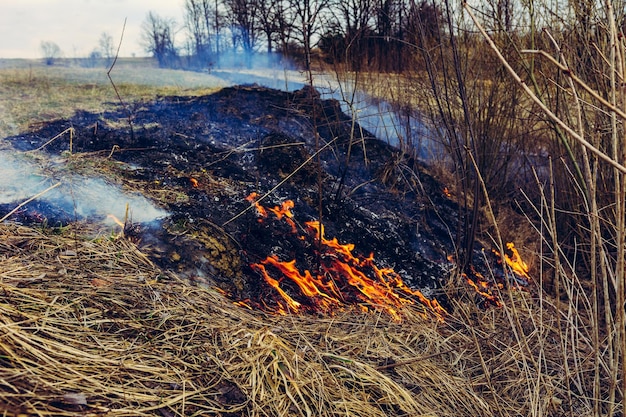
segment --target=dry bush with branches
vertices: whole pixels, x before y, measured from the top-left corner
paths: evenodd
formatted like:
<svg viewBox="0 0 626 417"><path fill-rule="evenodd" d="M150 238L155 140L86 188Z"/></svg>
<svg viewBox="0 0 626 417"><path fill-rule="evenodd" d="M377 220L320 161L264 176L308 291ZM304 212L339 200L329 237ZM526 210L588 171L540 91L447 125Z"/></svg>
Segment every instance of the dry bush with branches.
<svg viewBox="0 0 626 417"><path fill-rule="evenodd" d="M549 366L567 375L568 401L581 400L588 415L623 415L626 366L625 297L626 145L624 141L626 48L623 34L624 8L611 2L595 3L582 0L559 5L540 3L490 2L473 7L466 3L461 13L444 0L437 43L415 42L415 67L402 74L349 74L353 78L367 79L362 88L401 107L409 105L415 114L424 114L447 152L442 164L449 164L463 211L457 234L460 251L470 255L473 238L483 239L500 248L504 239L525 238L524 246L537 254L535 264L542 296L555 305L556 333L562 357ZM522 360L542 366L543 357L525 349ZM531 325L542 335L546 308L542 300L540 319ZM427 28L416 25L416 39ZM567 408L568 415L576 415L581 409ZM408 138L406 144L420 143ZM515 7L521 13L510 14ZM535 408L533 415L542 414ZM464 262L467 268L470 256Z"/></svg>

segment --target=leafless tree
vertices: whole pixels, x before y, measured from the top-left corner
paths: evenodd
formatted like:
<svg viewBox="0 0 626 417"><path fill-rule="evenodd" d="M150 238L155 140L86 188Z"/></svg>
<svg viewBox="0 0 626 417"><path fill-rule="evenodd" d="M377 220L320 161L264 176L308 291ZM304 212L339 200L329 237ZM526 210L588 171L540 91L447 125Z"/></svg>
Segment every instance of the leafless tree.
<svg viewBox="0 0 626 417"><path fill-rule="evenodd" d="M279 22L281 18L279 14L285 11L280 7L283 0L258 0L259 4L258 13L258 20L259 28L265 36L267 44L267 52L270 53L273 51L273 42L279 30ZM284 19L283 15L282 19Z"/></svg>
<svg viewBox="0 0 626 417"><path fill-rule="evenodd" d="M220 17L218 10L218 2L209 0L185 0L185 24L191 45L189 52L194 65L208 66L212 60L212 55L217 55L218 51L218 39L217 32L220 25L219 21Z"/></svg>
<svg viewBox="0 0 626 417"><path fill-rule="evenodd" d="M290 0L290 8L293 12L294 23L293 26L296 37L304 49L305 59L305 69L309 70L311 66L311 53L314 46L313 42L314 36L321 33L323 26L322 18L324 17L324 13L328 12L331 5L331 0Z"/></svg>
<svg viewBox="0 0 626 417"><path fill-rule="evenodd" d="M53 65L56 60L62 57L62 52L60 47L56 43L49 41L42 41L40 45L40 49L46 65Z"/></svg>
<svg viewBox="0 0 626 417"><path fill-rule="evenodd" d="M345 42L347 58L352 69L360 71L363 61L367 59L368 53L367 39L370 32L370 26L373 20L374 0L348 0L338 2L335 8L336 12L336 16L339 25L343 30L344 42Z"/></svg>
<svg viewBox="0 0 626 417"><path fill-rule="evenodd" d="M103 32L100 37L99 42L99 48L102 55L106 60L112 59L114 55L115 47L112 36L108 32Z"/></svg>
<svg viewBox="0 0 626 417"><path fill-rule="evenodd" d="M391 70L395 61L397 61L393 56L397 31L397 24L395 21L396 11L398 8L397 1L393 0L376 0L375 11L375 31L377 36L376 45L376 58L378 70L382 72Z"/></svg>
<svg viewBox="0 0 626 417"><path fill-rule="evenodd" d="M157 60L160 67L171 67L178 65L178 53L174 43L175 21L172 19L163 18L153 12L149 12L142 26L142 38L145 50L153 55Z"/></svg>
<svg viewBox="0 0 626 417"><path fill-rule="evenodd" d="M189 36L193 41L193 53L199 56L209 43L208 29L204 23L204 15L202 12L202 0L186 0L184 4L185 12L185 25L188 32Z"/></svg>
<svg viewBox="0 0 626 417"><path fill-rule="evenodd" d="M233 47L237 48L239 44L248 58L253 53L257 41L259 29L258 15L260 4L260 0L224 0L228 10L231 23L231 32L233 39Z"/></svg>
<svg viewBox="0 0 626 417"><path fill-rule="evenodd" d="M290 0L277 0L275 4L276 9L275 18L275 32L276 38L280 46L280 50L283 55L289 55L289 51L293 36L293 23Z"/></svg>
<svg viewBox="0 0 626 417"><path fill-rule="evenodd" d="M221 0L215 0L215 5L213 9L213 17L215 40L215 51L218 57L222 48L222 31L225 24L225 12L221 9L223 9L223 4L221 4ZM208 14L205 8L205 14L207 21L207 25L209 19Z"/></svg>

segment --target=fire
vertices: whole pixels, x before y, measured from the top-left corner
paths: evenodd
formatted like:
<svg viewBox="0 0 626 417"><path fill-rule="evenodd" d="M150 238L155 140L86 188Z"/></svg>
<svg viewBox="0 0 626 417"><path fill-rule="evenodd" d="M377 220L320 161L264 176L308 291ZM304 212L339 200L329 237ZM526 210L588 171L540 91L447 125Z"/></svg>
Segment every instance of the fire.
<svg viewBox="0 0 626 417"><path fill-rule="evenodd" d="M508 242L506 245L507 249L513 254L510 257L506 252L503 258L497 250L492 251L499 257L504 259L506 263L511 269L517 275L531 281L531 279L528 273L530 269L525 261L523 261L518 251L512 242Z"/></svg>
<svg viewBox="0 0 626 417"><path fill-rule="evenodd" d="M462 272L461 275L470 286L489 304L497 307L501 307L502 303L497 296L493 294L493 289L501 289L505 286L501 283L493 282L487 279L471 265L469 272ZM518 251L512 242L506 244L507 248L511 253L511 255L505 254L503 258L497 250L491 250L498 257L498 261L501 265L503 259L516 276L517 282L524 286L528 285L531 280L530 276L528 275L529 269L528 265L522 259ZM454 262L454 258L452 255L448 257L449 262ZM524 278L523 281L517 278Z"/></svg>
<svg viewBox="0 0 626 417"><path fill-rule="evenodd" d="M265 282L277 292L280 297L275 310L281 315L289 312L316 311L330 314L349 305L358 305L364 312L372 308L384 311L397 321L401 320L400 310L402 306L413 304L417 301L423 304L441 320L447 313L444 308L435 300L429 300L420 291L412 289L405 285L400 275L390 268L380 268L375 264L373 254L367 257L352 254L355 248L354 244L341 244L337 238L325 239L323 225L317 221L306 222L305 235L298 238L305 241L317 241L319 245L312 245L319 263L315 272L299 269L296 260L282 261L275 255L271 255L259 262L251 264L251 268L262 276ZM278 220L284 220L290 224L294 233L296 229L292 214L293 202L289 200L271 209L265 209L256 200L256 195L251 195L247 200L254 203L260 217L267 217L268 211L274 214ZM290 288L290 295L286 292L285 288Z"/></svg>
<svg viewBox="0 0 626 417"><path fill-rule="evenodd" d="M267 212L263 206L259 203L256 201L258 196L257 192L253 192L247 196L246 199L248 201L254 205L256 209L259 216L263 218L267 217Z"/></svg>
<svg viewBox="0 0 626 417"><path fill-rule="evenodd" d="M189 177L189 181L194 189L199 187L199 183L197 179L192 177Z"/></svg>
<svg viewBox="0 0 626 417"><path fill-rule="evenodd" d="M284 219L291 227L293 234L297 232L296 224L292 219L294 214L290 211L294 206L294 202L291 200L287 200L282 203L280 207L276 206L272 208L267 209L260 204L257 200L258 195L256 192L252 192L251 194L246 197L246 200L253 204L256 209L259 216L260 217L259 221L263 221L262 219L268 217L268 210L275 215L278 220Z"/></svg>
<svg viewBox="0 0 626 417"><path fill-rule="evenodd" d="M499 288L502 286L500 285L495 285L492 283L488 282L482 274L475 270L473 266L469 266L471 270L469 274L465 272L461 274L468 284L482 297L488 305L492 305L496 307L502 307L502 303L497 296L491 293L491 289L495 286Z"/></svg>
<svg viewBox="0 0 626 417"><path fill-rule="evenodd" d="M491 292L495 288L502 288L501 284L497 284L486 279L480 272L476 271L473 265L470 265L468 272L461 272L461 276L469 286L473 288L477 294L479 294L488 305L492 305L500 308L503 305L497 296ZM455 263L455 258L452 254L447 257L450 262Z"/></svg>

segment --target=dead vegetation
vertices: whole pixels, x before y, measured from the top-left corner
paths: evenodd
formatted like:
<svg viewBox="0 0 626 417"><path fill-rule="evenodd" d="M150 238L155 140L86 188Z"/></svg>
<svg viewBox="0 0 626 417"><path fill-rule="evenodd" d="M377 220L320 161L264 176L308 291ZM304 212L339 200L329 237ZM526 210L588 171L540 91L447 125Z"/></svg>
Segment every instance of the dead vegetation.
<svg viewBox="0 0 626 417"><path fill-rule="evenodd" d="M8 415L141 415L182 416L209 413L226 416L386 416L563 415L567 409L575 415L585 415L587 410L569 392L561 363L556 313L547 303L520 292L511 294L504 309L479 311L465 293L465 301L457 301L453 315L444 323L424 317L418 306L404 309L404 321L398 324L386 316L346 309L334 317L296 316L271 316L235 305L216 290L191 285L155 267L133 243L120 235L99 233L83 225L73 225L63 230L40 230L12 224L0 225L0 392L0 403Z"/></svg>
<svg viewBox="0 0 626 417"><path fill-rule="evenodd" d="M535 276L538 286L533 293L513 291L500 294L505 306L499 309L480 310L460 278L453 279L447 289L454 308L444 323L425 317L419 306L405 307L401 324L383 314L363 313L358 309L340 311L335 317L304 316L274 316L240 307L214 289L190 284L174 273L157 268L134 243L112 231L98 231L87 225L74 224L62 229L38 229L7 223L0 225L0 404L6 415L134 415L177 416L209 414L227 416L359 416L594 415L598 398L607 405L607 386L596 386L596 379L606 380L608 365L596 348L605 342L595 341L588 308L554 299L542 291L542 282L548 275ZM561 289L583 304L585 295L575 277ZM623 413L619 399L609 406ZM507 222L498 220L502 232L507 233Z"/></svg>
<svg viewBox="0 0 626 417"><path fill-rule="evenodd" d="M79 108L86 111L103 112L116 108L119 102L103 68L59 67L46 67L34 62L24 63L17 62L14 66L0 67L0 109L3 115L0 125L0 136L4 137L15 134L39 123L70 116ZM121 94L127 102L151 99L158 95L173 95L206 94L216 91L221 81L207 74L152 68L143 64L125 65L122 59L120 64L112 71L111 76L116 83ZM206 88L207 84L213 87Z"/></svg>

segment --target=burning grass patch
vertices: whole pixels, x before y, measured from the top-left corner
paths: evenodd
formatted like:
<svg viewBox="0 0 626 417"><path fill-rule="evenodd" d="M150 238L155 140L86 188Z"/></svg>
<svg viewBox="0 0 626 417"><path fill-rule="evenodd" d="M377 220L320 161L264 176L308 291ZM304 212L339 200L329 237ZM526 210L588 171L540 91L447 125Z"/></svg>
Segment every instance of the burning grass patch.
<svg viewBox="0 0 626 417"><path fill-rule="evenodd" d="M446 286L450 313L443 322L423 317L421 306L401 305L402 323L381 311L346 307L329 316L317 311L299 316L288 310L284 317L241 306L210 287L217 284L258 283L260 276L251 273L246 282L236 269L244 242L250 262L259 262L291 236L290 225L260 224L251 211L224 230L218 226L246 207L244 197L253 189L268 191L311 152L311 134L306 126L319 125L327 140L336 144L323 177L328 190L336 183L345 160L345 142L333 139L342 135L345 120L312 120L298 103L298 96L250 86L223 90L213 96L164 98L137 108L138 144L124 127L125 113L78 114L70 121L58 121L15 141L32 140L35 147L73 125L78 133L69 160L71 170L99 172L134 190L141 190L176 214L159 230L172 244L162 249L161 260L145 235L143 246L110 230L98 233L92 226L74 224L58 229L39 229L8 224L0 224L0 406L14 414L49 415L95 415L350 416L591 415L589 401L594 374L590 336L574 307L555 308L538 286L537 292L497 292L502 307L483 310L476 306L476 293L459 279ZM346 184L351 193L336 203L327 198L324 225L343 242L353 242L363 256L373 252L384 266L399 266L419 284L444 279L450 270L433 261L446 254L447 225L455 223L457 209L441 185L417 166L411 167L384 145L368 137L366 147L370 161L368 169L355 157ZM280 194L295 199L298 218L312 219L315 191L307 181L322 165L302 171L307 186L286 182ZM410 173L416 184L391 190L377 184L378 172L388 158L402 162L401 171ZM64 156L68 144L58 138L45 149ZM293 245L282 245L277 252L287 255ZM335 113L337 106L327 101L322 107ZM273 195L269 207L284 199ZM211 279L197 280L200 271ZM276 136L278 127L288 133Z"/></svg>
<svg viewBox="0 0 626 417"><path fill-rule="evenodd" d="M455 314L444 323L424 319L420 311L410 306L403 307L404 321L398 324L385 314L346 309L331 317L300 315L275 316L239 307L211 288L195 286L157 268L135 244L117 234L100 234L85 225L72 225L64 229L46 230L2 223L0 237L0 405L11 414L47 415L182 416L206 413L225 416L289 415L294 416L424 416L529 415L532 410L548 415L561 415L566 397L556 347L547 345L556 331L547 316L537 316L529 294L517 293L508 307L483 313L470 303L455 302ZM512 329L508 321L514 312L519 326Z"/></svg>

